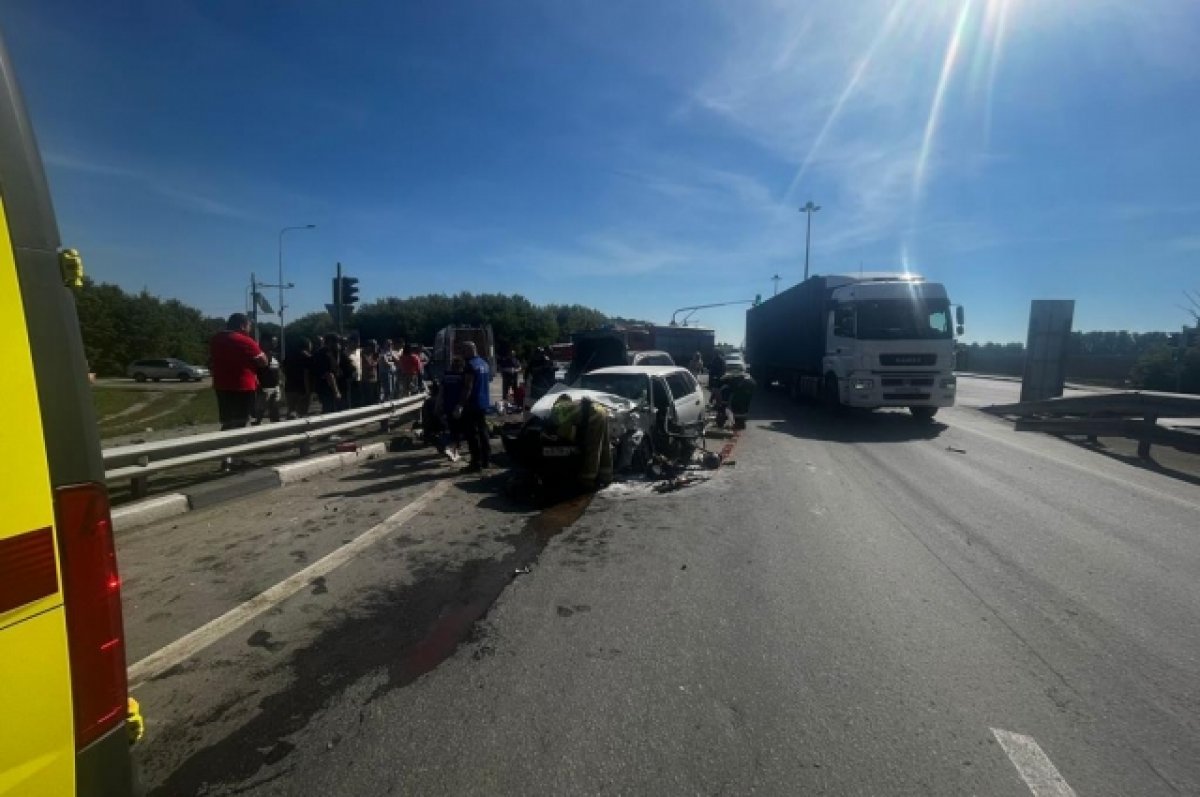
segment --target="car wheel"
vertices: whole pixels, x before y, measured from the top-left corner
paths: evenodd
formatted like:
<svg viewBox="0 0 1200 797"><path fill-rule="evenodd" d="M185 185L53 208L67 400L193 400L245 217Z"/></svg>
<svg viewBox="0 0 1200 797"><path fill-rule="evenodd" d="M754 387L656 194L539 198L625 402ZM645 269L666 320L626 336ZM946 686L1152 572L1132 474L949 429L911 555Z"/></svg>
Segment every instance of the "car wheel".
<svg viewBox="0 0 1200 797"><path fill-rule="evenodd" d="M933 419L938 411L938 407L924 406L912 406L908 409L915 419L927 421Z"/></svg>
<svg viewBox="0 0 1200 797"><path fill-rule="evenodd" d="M143 373L138 372L133 375L134 380L139 383L147 381L147 376Z"/></svg>
<svg viewBox="0 0 1200 797"><path fill-rule="evenodd" d="M181 373L177 376L180 382L187 382L191 381L192 377L187 373Z"/></svg>
<svg viewBox="0 0 1200 797"><path fill-rule="evenodd" d="M152 381L156 383L160 382L162 380L158 377L154 377L153 379L152 377Z"/></svg>

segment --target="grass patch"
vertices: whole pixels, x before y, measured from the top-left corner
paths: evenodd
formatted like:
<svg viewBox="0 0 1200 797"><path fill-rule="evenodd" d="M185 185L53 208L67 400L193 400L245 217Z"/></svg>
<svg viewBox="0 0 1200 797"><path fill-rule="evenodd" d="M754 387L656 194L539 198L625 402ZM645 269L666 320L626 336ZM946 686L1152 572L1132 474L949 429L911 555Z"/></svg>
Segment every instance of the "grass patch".
<svg viewBox="0 0 1200 797"><path fill-rule="evenodd" d="M165 392L141 410L113 419L109 422L101 424L102 437L115 437L142 431L147 428L166 430L217 422L218 416L215 392L209 389L192 392Z"/></svg>
<svg viewBox="0 0 1200 797"><path fill-rule="evenodd" d="M92 391L92 399L96 418L102 423L105 418L127 410L133 406L157 398L157 394L146 393L139 391L109 389L94 387Z"/></svg>

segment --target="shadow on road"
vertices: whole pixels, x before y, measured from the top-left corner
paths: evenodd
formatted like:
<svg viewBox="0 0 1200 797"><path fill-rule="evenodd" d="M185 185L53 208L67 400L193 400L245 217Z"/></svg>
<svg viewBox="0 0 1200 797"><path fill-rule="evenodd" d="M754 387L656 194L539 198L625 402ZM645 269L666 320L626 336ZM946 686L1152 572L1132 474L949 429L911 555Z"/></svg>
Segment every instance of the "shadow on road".
<svg viewBox="0 0 1200 797"><path fill-rule="evenodd" d="M1136 452L1137 442L1122 438L1103 438L1097 443L1090 443L1084 440L1074 439L1065 436L1060 439L1130 466L1200 486L1200 457L1194 455L1160 446L1154 449L1157 453L1148 459L1140 458Z"/></svg>
<svg viewBox="0 0 1200 797"><path fill-rule="evenodd" d="M347 688L370 679L375 690L360 699L360 724L369 704L409 685L453 655L465 641L485 641L486 633L477 624L514 579L530 573L548 542L580 519L592 499L583 495L531 515L522 528L499 537L506 545L503 555L434 562L415 568L414 581L370 591L352 611L338 612L335 621L281 664L292 675L288 688L259 699L251 718L226 736L192 752L148 792L149 797L221 793L241 793L289 775L289 766L283 763L296 751L298 735L320 733L330 737L326 750L342 742L344 728L319 728L313 721L335 701L344 699ZM229 706L218 706L196 722L202 726L218 718ZM495 654L494 647L483 643L471 654L476 660ZM252 634L245 644L260 648L265 640ZM282 764L282 768L263 774L265 768ZM462 485L486 483L491 477ZM347 743L354 743L352 728Z"/></svg>
<svg viewBox="0 0 1200 797"><path fill-rule="evenodd" d="M914 417L906 410L881 410L873 411L844 409L834 413L816 405L794 403L781 394L770 392L761 392L756 395L749 416L750 422L765 430L788 434L798 438L841 443L880 443L935 439L949 426L936 420L921 420Z"/></svg>

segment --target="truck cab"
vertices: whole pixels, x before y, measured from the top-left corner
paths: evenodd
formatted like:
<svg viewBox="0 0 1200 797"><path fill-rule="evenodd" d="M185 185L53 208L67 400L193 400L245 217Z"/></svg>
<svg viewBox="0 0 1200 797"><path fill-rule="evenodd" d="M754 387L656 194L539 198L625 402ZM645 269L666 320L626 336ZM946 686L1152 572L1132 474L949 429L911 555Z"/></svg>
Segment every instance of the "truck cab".
<svg viewBox="0 0 1200 797"><path fill-rule="evenodd" d="M822 366L827 401L835 400L842 405L856 407L909 407L914 415L932 417L938 408L955 404L954 350L955 320L944 285L926 282L916 275L888 275L850 280L832 290L826 319L826 346Z"/></svg>
<svg viewBox="0 0 1200 797"><path fill-rule="evenodd" d="M747 356L756 379L764 384L778 383L796 398L805 397L822 400L830 407L846 406L863 408L906 407L918 418L931 419L940 407L952 406L957 392L954 374L955 334L962 334L963 310L952 306L944 286L910 273L865 273L852 276L834 275L814 276L747 311Z"/></svg>

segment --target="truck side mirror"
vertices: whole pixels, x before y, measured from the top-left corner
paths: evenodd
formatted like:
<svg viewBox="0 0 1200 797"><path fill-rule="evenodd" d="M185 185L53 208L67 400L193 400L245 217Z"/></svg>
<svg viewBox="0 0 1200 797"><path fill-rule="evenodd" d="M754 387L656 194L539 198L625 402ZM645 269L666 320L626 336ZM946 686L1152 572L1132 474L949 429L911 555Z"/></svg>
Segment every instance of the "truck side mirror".
<svg viewBox="0 0 1200 797"><path fill-rule="evenodd" d="M956 307L956 322L960 327L965 324L964 315L964 307L960 305ZM958 334L962 334L961 328Z"/></svg>

